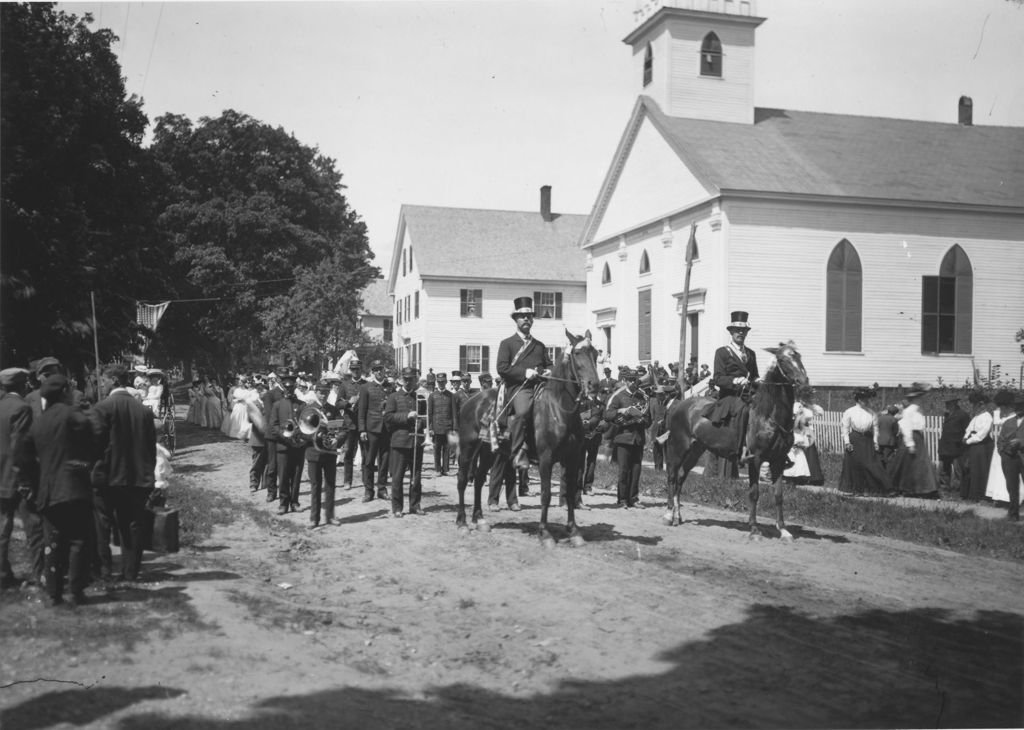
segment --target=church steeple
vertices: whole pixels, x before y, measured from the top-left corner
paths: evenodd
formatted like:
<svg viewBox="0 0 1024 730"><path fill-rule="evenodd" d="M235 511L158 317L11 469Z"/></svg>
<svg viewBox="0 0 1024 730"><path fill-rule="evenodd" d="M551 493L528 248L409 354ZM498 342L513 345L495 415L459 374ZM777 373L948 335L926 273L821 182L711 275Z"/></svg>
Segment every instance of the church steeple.
<svg viewBox="0 0 1024 730"><path fill-rule="evenodd" d="M751 124L754 120L754 42L756 29L765 19L753 15L753 0L639 0L635 16L638 25L623 41L633 48L634 65L639 93L652 97L666 114L672 116Z"/></svg>

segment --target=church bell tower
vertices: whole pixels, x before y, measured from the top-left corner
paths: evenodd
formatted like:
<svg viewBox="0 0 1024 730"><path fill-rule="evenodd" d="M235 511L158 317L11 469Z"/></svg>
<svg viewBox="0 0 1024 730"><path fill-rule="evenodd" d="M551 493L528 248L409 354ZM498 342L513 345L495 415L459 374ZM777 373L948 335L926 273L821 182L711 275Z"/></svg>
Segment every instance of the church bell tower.
<svg viewBox="0 0 1024 730"><path fill-rule="evenodd" d="M635 28L623 41L632 47L634 71L639 94L651 97L668 116L750 124L754 121L754 88L755 30L765 20L754 15L753 0L638 0Z"/></svg>

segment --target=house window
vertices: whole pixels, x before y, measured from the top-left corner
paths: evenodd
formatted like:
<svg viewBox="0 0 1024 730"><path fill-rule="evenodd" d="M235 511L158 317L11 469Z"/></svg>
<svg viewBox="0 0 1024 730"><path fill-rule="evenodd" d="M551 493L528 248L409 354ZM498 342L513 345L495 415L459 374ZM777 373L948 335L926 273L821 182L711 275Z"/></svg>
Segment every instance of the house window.
<svg viewBox="0 0 1024 730"><path fill-rule="evenodd" d="M395 319L398 325L401 325L403 321L402 315L402 311L403 305L401 300L398 300L396 304L395 311Z"/></svg>
<svg viewBox="0 0 1024 730"><path fill-rule="evenodd" d="M414 294L414 318L419 318L419 309L420 295L419 297L420 292L416 291Z"/></svg>
<svg viewBox="0 0 1024 730"><path fill-rule="evenodd" d="M421 343L415 343L411 345L411 360L410 365L418 370L422 371L421 352Z"/></svg>
<svg viewBox="0 0 1024 730"><path fill-rule="evenodd" d="M393 342L393 318L383 318L383 329L382 338L383 342Z"/></svg>
<svg viewBox="0 0 1024 730"><path fill-rule="evenodd" d="M653 75L653 53L651 44L649 42L646 47L643 68L643 86L645 87L651 83Z"/></svg>
<svg viewBox="0 0 1024 730"><path fill-rule="evenodd" d="M562 292L534 292L534 306L537 319L546 318L562 319Z"/></svg>
<svg viewBox="0 0 1024 730"><path fill-rule="evenodd" d="M561 360L564 350L560 347L550 347L546 347L547 356L552 363L557 363Z"/></svg>
<svg viewBox="0 0 1024 730"><path fill-rule="evenodd" d="M954 245L947 253L942 262L938 276L924 276L922 283L922 353L928 354L949 353L971 354L972 340L973 273L969 258L959 245Z"/></svg>
<svg viewBox="0 0 1024 730"><path fill-rule="evenodd" d="M411 319L411 299L409 295L407 295L404 300L404 308L405 306L404 317L407 322Z"/></svg>
<svg viewBox="0 0 1024 730"><path fill-rule="evenodd" d="M700 63L700 76L722 77L722 49L720 40L715 33L711 32L705 36L701 46Z"/></svg>
<svg viewBox="0 0 1024 730"><path fill-rule="evenodd" d="M826 300L826 351L847 352L861 352L862 314L863 305L862 292L863 273L860 260L855 248L844 238L834 248L827 263Z"/></svg>
<svg viewBox="0 0 1024 730"><path fill-rule="evenodd" d="M609 325L601 328L604 333L605 337L605 346L604 350L607 356L610 357L612 356L612 329Z"/></svg>
<svg viewBox="0 0 1024 730"><path fill-rule="evenodd" d="M482 289L460 289L460 313L461 317L471 317L482 318Z"/></svg>
<svg viewBox="0 0 1024 730"><path fill-rule="evenodd" d="M639 267L639 274L650 274L650 264L648 255L646 251L643 251L642 254Z"/></svg>
<svg viewBox="0 0 1024 730"><path fill-rule="evenodd" d="M603 267L601 282L604 285L611 283L611 274L609 265L606 261Z"/></svg>
<svg viewBox="0 0 1024 730"><path fill-rule="evenodd" d="M489 371L489 346L483 345L470 345L460 345L459 350L460 371L470 373L485 373Z"/></svg>
<svg viewBox="0 0 1024 730"><path fill-rule="evenodd" d="M406 252L404 249L402 252L402 275L405 276L406 274Z"/></svg>

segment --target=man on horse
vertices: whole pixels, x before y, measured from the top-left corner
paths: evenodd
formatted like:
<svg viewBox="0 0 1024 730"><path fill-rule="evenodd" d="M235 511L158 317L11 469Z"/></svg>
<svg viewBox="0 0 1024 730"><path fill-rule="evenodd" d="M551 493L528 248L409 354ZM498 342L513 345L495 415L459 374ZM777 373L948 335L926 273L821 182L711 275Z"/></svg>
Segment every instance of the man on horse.
<svg viewBox="0 0 1024 730"><path fill-rule="evenodd" d="M533 301L531 297L519 297L514 300L514 311L510 314L516 324L516 333L502 341L499 346L496 365L498 374L502 379L508 397L512 398L508 420L511 457L517 467L529 467L529 462L526 450L527 428L532 412L534 387L546 370L552 366L545 344L530 336L534 320Z"/></svg>
<svg viewBox="0 0 1024 730"><path fill-rule="evenodd" d="M713 382L720 394L718 400L705 415L716 427L734 426L736 433L736 451L740 463L746 462L750 457L746 441L750 401L759 378L759 374L755 352L744 345L747 334L751 328L748 323L748 312L735 310L731 315L731 323L727 326L731 339L728 345L718 348L715 352Z"/></svg>

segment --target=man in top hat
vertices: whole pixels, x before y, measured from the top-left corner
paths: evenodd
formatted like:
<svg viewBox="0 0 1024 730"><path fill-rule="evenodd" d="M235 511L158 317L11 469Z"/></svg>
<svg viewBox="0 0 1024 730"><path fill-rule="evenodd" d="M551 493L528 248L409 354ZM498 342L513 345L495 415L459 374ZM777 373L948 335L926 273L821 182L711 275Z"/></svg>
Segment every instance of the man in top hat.
<svg viewBox="0 0 1024 730"><path fill-rule="evenodd" d="M25 401L29 371L22 368L8 368L0 371L0 589L20 586L9 561L9 545L16 515L20 515L30 553L30 581L40 583L43 575L43 536L42 519L35 506L29 499L35 474L24 472L15 457L22 452L23 445L29 436L33 418L31 406Z"/></svg>
<svg viewBox="0 0 1024 730"><path fill-rule="evenodd" d="M1024 392L1016 392L1013 402L1014 414L1002 423L997 438L997 446L1008 495L1008 510L1007 519L1018 523L1020 516L1021 479L1024 474Z"/></svg>
<svg viewBox="0 0 1024 730"><path fill-rule="evenodd" d="M410 470L409 514L426 515L421 506L422 483L421 476L426 426L426 402L417 394L418 372L415 368L405 367L402 371L403 386L388 396L385 406L384 421L390 432L392 457L391 468L391 515L396 518L403 517L404 481L406 470Z"/></svg>
<svg viewBox="0 0 1024 730"><path fill-rule="evenodd" d="M341 410L345 424L347 436L343 445L339 445L338 452L343 461L343 489L351 489L353 485L354 459L357 448L360 448L357 407L361 388L363 384L361 360L354 356L349 363L349 373L338 386L338 405ZM361 457L365 461L366 454L361 452Z"/></svg>
<svg viewBox="0 0 1024 730"><path fill-rule="evenodd" d="M527 429L532 411L534 387L552 364L547 354L546 346L531 335L535 314L531 297L519 297L514 300L514 311L510 314L516 325L516 333L500 342L496 362L498 376L502 379L512 400L508 419L510 456L518 467L529 467L529 461L525 450L527 439Z"/></svg>
<svg viewBox="0 0 1024 730"><path fill-rule="evenodd" d="M298 431L299 415L305 404L296 394L297 376L294 371L286 370L278 374L284 392L282 397L273 404L268 419L267 437L275 444L276 453L277 479L276 493L279 501L278 514L283 515L290 511L294 511L298 506L298 496L305 446L297 437L286 437L285 433L286 427Z"/></svg>
<svg viewBox="0 0 1024 730"><path fill-rule="evenodd" d="M750 458L747 443L747 427L750 399L759 380L759 371L754 351L745 346L745 340L751 328L748 322L748 312L735 310L731 315L731 321L727 328L730 334L730 342L725 346L718 348L715 352L713 382L720 394L718 400L706 416L716 426L732 426L736 431L736 451L742 464Z"/></svg>
<svg viewBox="0 0 1024 730"><path fill-rule="evenodd" d="M959 398L953 397L946 400L941 432L938 444L938 454L941 466L939 476L940 487L944 490L959 488L963 480L963 470L966 448L964 441L966 429L971 419L969 414L960 407Z"/></svg>
<svg viewBox="0 0 1024 730"><path fill-rule="evenodd" d="M386 460L390 455L389 435L384 423L384 411L389 390L385 382L383 362L375 360L370 364L371 378L361 386L357 408L357 422L362 451L362 478L364 489L363 503L374 500L376 485L376 496L381 499L388 499L386 483L388 472Z"/></svg>
<svg viewBox="0 0 1024 730"><path fill-rule="evenodd" d="M449 434L458 430L458 416L455 397L454 393L447 388L447 375L444 371L436 374L435 388L429 395L427 399L427 418L429 434L432 440L434 457L434 465L435 473L447 476L450 460Z"/></svg>

